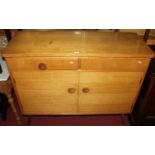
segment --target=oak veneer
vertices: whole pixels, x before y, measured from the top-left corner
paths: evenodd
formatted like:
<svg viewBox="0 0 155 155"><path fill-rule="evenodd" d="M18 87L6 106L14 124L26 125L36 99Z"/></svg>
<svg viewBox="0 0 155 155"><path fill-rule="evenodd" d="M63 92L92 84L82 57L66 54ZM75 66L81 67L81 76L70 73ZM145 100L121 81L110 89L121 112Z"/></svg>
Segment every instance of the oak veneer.
<svg viewBox="0 0 155 155"><path fill-rule="evenodd" d="M110 114L131 113L133 107L137 97L150 61L154 54L136 34L132 33L116 33L80 31L54 31L52 32L20 32L16 35L3 52L3 56L5 57L11 76L12 82L16 92L21 110L23 114L31 115L62 114Z"/></svg>

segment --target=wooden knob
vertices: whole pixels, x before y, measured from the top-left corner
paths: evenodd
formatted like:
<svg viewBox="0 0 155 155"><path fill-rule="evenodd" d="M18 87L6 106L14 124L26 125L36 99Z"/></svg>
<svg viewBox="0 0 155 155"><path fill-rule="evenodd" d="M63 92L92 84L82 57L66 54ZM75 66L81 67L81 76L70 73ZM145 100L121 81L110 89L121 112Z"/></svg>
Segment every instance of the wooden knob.
<svg viewBox="0 0 155 155"><path fill-rule="evenodd" d="M75 88L68 88L68 92L72 94L75 93L76 89L75 91Z"/></svg>
<svg viewBox="0 0 155 155"><path fill-rule="evenodd" d="M41 62L38 66L39 69L42 70L46 70L47 67L46 64L42 63Z"/></svg>
<svg viewBox="0 0 155 155"><path fill-rule="evenodd" d="M89 88L84 88L81 90L85 93L88 93L90 91Z"/></svg>

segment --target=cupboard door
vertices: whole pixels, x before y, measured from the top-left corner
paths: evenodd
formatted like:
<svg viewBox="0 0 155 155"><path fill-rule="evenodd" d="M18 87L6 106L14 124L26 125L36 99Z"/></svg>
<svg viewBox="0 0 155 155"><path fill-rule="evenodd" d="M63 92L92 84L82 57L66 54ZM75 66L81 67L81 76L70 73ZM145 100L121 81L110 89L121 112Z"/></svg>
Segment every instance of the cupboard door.
<svg viewBox="0 0 155 155"><path fill-rule="evenodd" d="M99 114L130 113L132 109L132 107L134 103L139 90L140 85L142 77L143 77L143 73L139 72L86 72L82 71L84 72L80 72L79 96L79 102L78 109L80 114Z"/></svg>
<svg viewBox="0 0 155 155"><path fill-rule="evenodd" d="M33 71L31 72L21 71L17 71L12 73L15 80L15 85L19 100L20 100L21 105L23 114L43 114L76 114L77 110L78 92L78 76L76 71L53 71L37 72Z"/></svg>

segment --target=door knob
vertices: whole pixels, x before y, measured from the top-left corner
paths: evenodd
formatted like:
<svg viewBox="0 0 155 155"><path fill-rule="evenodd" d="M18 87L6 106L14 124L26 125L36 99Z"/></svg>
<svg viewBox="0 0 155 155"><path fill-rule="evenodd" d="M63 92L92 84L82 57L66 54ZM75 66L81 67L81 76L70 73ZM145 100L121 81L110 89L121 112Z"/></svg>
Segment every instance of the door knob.
<svg viewBox="0 0 155 155"><path fill-rule="evenodd" d="M75 88L68 88L68 92L72 94L75 93L76 89L75 91Z"/></svg>
<svg viewBox="0 0 155 155"><path fill-rule="evenodd" d="M42 63L41 62L38 66L39 69L42 70L46 70L47 67L46 64Z"/></svg>
<svg viewBox="0 0 155 155"><path fill-rule="evenodd" d="M81 90L85 93L87 93L91 90L88 88L84 88Z"/></svg>

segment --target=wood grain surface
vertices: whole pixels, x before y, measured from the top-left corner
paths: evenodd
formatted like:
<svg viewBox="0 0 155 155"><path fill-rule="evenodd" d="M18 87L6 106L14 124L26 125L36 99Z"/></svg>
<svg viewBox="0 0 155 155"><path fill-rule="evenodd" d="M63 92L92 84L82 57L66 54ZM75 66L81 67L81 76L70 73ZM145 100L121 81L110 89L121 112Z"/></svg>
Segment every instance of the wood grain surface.
<svg viewBox="0 0 155 155"><path fill-rule="evenodd" d="M78 91L78 76L76 71L62 71L40 72L34 72L36 71L29 72L23 71L25 72L18 71L17 72L13 72L13 76L15 80L16 89L20 99L22 105L23 113L24 114L68 114L77 113ZM75 93L69 93L68 90L69 88L73 88L75 89Z"/></svg>
<svg viewBox="0 0 155 155"><path fill-rule="evenodd" d="M112 57L147 57L149 58L154 56L151 50L145 45L144 41L140 38L134 33L109 32L93 31L81 31L83 30L75 31L61 31L58 30L54 31L45 31L39 32L35 31L27 32L18 32L14 38L9 44L3 53L3 57L18 57L25 56L23 57L32 56L91 56Z"/></svg>
<svg viewBox="0 0 155 155"><path fill-rule="evenodd" d="M3 56L5 57L10 73L13 86L16 92L17 97L22 113L28 115L38 115L61 114L83 115L86 114L126 114L131 113L133 107L144 79L147 70L151 59L154 55L150 48L134 33L130 33L89 31L76 30L76 31L58 31L46 32L19 32L8 45L3 52Z"/></svg>

